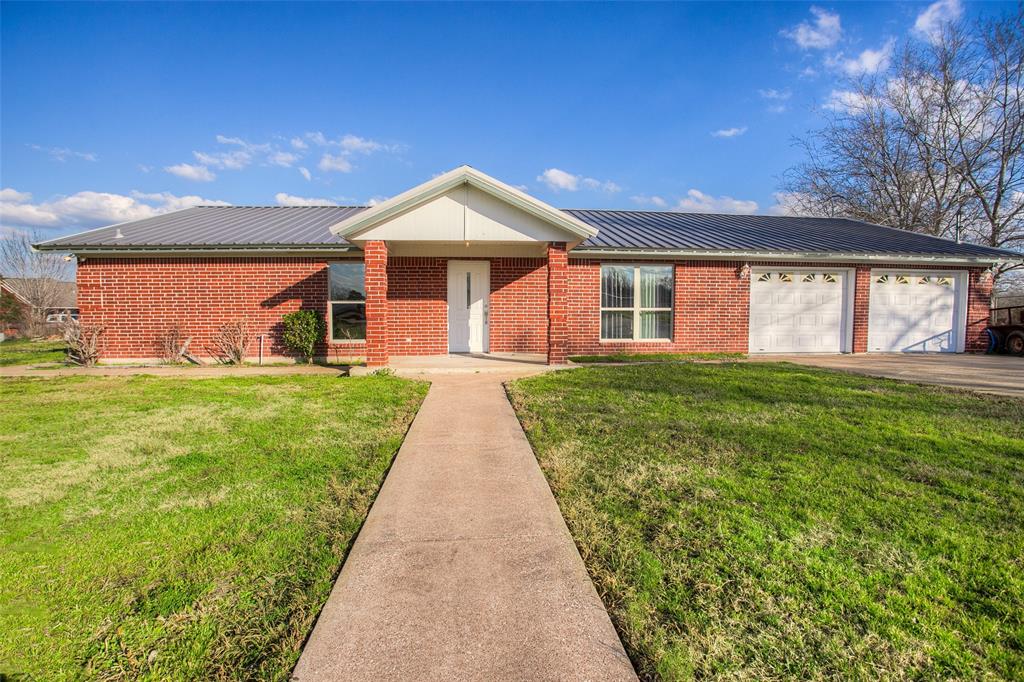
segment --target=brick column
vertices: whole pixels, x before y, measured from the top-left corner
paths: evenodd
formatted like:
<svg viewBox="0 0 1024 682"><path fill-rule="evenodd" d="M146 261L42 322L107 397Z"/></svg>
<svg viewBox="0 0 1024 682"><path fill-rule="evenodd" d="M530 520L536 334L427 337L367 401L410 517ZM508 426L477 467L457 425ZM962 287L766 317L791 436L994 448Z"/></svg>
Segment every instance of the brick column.
<svg viewBox="0 0 1024 682"><path fill-rule="evenodd" d="M986 274L986 269L970 269L967 278L968 283L965 345L965 352L986 352L988 345L988 340L985 330L989 323L993 278Z"/></svg>
<svg viewBox="0 0 1024 682"><path fill-rule="evenodd" d="M551 365L558 365L567 363L567 343L568 339L567 318L568 279L566 246L564 242L553 242L548 245L548 319L547 362Z"/></svg>
<svg viewBox="0 0 1024 682"><path fill-rule="evenodd" d="M871 278L870 272L870 267L856 267L853 283L854 288L853 329L853 353L867 353L868 347L869 303Z"/></svg>
<svg viewBox="0 0 1024 682"><path fill-rule="evenodd" d="M367 367L378 367L387 365L389 361L388 342L387 261L388 261L387 246L384 241L367 241L364 246L366 301L366 351Z"/></svg>

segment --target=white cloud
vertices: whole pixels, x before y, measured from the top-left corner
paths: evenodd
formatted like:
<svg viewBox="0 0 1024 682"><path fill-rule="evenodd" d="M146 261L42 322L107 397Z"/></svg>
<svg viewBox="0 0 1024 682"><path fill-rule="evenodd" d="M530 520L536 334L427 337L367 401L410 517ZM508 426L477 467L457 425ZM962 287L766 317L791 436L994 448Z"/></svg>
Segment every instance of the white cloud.
<svg viewBox="0 0 1024 682"><path fill-rule="evenodd" d="M367 206L372 207L380 204L388 200L388 197L378 195L370 198L366 203Z"/></svg>
<svg viewBox="0 0 1024 682"><path fill-rule="evenodd" d="M927 7L916 19L912 31L921 38L933 42L938 41L941 37L944 26L959 19L963 12L962 6L959 0L938 0Z"/></svg>
<svg viewBox="0 0 1024 682"><path fill-rule="evenodd" d="M329 142L322 132L317 131L315 132L308 132L305 134L306 138L318 146L327 146Z"/></svg>
<svg viewBox="0 0 1024 682"><path fill-rule="evenodd" d="M830 48L837 44L841 37L842 31L840 17L837 13L831 13L826 10L812 6L810 10L813 16L813 22L804 21L792 29L782 31L782 35L793 40L802 49L825 49Z"/></svg>
<svg viewBox="0 0 1024 682"><path fill-rule="evenodd" d="M311 172L307 168L303 167L299 167L298 169L301 175L309 182L312 178Z"/></svg>
<svg viewBox="0 0 1024 682"><path fill-rule="evenodd" d="M536 178L538 182L542 182L550 189L556 191L576 191L584 189L613 193L621 191L621 187L614 182L609 180L603 181L570 173L557 168L549 168Z"/></svg>
<svg viewBox="0 0 1024 682"><path fill-rule="evenodd" d="M345 173L351 172L353 168L351 163L345 155L333 155L329 153L324 153L318 164L319 169L326 172L335 171Z"/></svg>
<svg viewBox="0 0 1024 682"><path fill-rule="evenodd" d="M320 198L302 197L281 192L275 194L275 199L279 205L286 206L337 206L337 202L324 198Z"/></svg>
<svg viewBox="0 0 1024 682"><path fill-rule="evenodd" d="M251 164L253 158L251 152L244 150L216 153L207 153L194 151L193 155L200 164L220 169L235 170L240 170Z"/></svg>
<svg viewBox="0 0 1024 682"><path fill-rule="evenodd" d="M857 76L874 74L884 70L889 66L896 42L894 38L890 38L882 47L877 50L866 49L854 58L845 58L842 53L825 61L828 66L839 69L849 76Z"/></svg>
<svg viewBox="0 0 1024 682"><path fill-rule="evenodd" d="M751 214L757 211L758 205L755 201L734 199L728 196L715 197L704 193L696 189L689 189L686 197L680 200L675 207L677 211L704 213Z"/></svg>
<svg viewBox="0 0 1024 682"><path fill-rule="evenodd" d="M712 132L711 135L718 138L731 138L743 135L749 129L745 126L717 130Z"/></svg>
<svg viewBox="0 0 1024 682"><path fill-rule="evenodd" d="M75 158L93 162L97 161L98 157L96 154L76 151L65 147L45 147L31 143L29 146L33 150L48 154L53 158L63 163L70 159Z"/></svg>
<svg viewBox="0 0 1024 682"><path fill-rule="evenodd" d="M299 160L300 156L289 152L277 151L270 154L267 158L269 164L284 167L291 167Z"/></svg>
<svg viewBox="0 0 1024 682"><path fill-rule="evenodd" d="M302 138L298 137L293 137L290 141L291 146L295 149L299 150L303 150L308 149L308 145Z"/></svg>
<svg viewBox="0 0 1024 682"><path fill-rule="evenodd" d="M652 206L658 208L664 208L668 206L668 202L662 197L655 195L648 196L642 195L635 195L630 197L631 201L642 206Z"/></svg>
<svg viewBox="0 0 1024 682"><path fill-rule="evenodd" d="M790 216L794 216L807 215L803 208L806 204L805 196L798 193L782 192L774 193L775 204L768 209L767 213L771 215Z"/></svg>
<svg viewBox="0 0 1024 682"><path fill-rule="evenodd" d="M245 147L250 146L245 141L240 138L236 137L229 137L222 135L218 134L215 138L218 143L223 144L230 144Z"/></svg>
<svg viewBox="0 0 1024 682"><path fill-rule="evenodd" d="M783 90L771 89L759 89L758 92L761 97L768 100L780 100L782 101L787 100L792 96L792 92L788 89Z"/></svg>
<svg viewBox="0 0 1024 682"><path fill-rule="evenodd" d="M20 192L12 188L4 188L0 190L0 201L7 202L12 202L16 203L27 202L31 200L33 194L26 192Z"/></svg>
<svg viewBox="0 0 1024 682"><path fill-rule="evenodd" d="M0 192L0 223L5 227L52 227L85 228L152 217L159 214L201 204L210 205L227 205L226 202L207 199L196 195L178 196L168 192L156 193L145 193L133 191L130 196L103 192L82 191L70 196L59 197L47 202L31 203L32 194L8 188Z"/></svg>
<svg viewBox="0 0 1024 682"><path fill-rule="evenodd" d="M189 180L207 182L214 180L217 176L204 166L183 163L165 167L164 170L169 173Z"/></svg>
<svg viewBox="0 0 1024 682"><path fill-rule="evenodd" d="M846 90L832 90L829 95L826 101L822 106L827 110L845 113L851 113L864 110L877 103L877 101L870 97L858 92Z"/></svg>
<svg viewBox="0 0 1024 682"><path fill-rule="evenodd" d="M378 142L373 140L364 138L350 134L346 134L339 142L339 146L347 151L368 154L384 149L386 147Z"/></svg>

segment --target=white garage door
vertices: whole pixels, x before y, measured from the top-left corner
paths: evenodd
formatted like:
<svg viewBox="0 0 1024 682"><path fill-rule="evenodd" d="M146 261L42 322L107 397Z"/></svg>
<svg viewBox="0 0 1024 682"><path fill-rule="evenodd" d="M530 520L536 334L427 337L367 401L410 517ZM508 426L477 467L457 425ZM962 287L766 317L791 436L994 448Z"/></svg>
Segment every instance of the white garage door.
<svg viewBox="0 0 1024 682"><path fill-rule="evenodd" d="M847 271L824 271L768 269L754 269L751 275L750 352L796 353L801 352L834 353L843 352L845 344L845 303L848 287Z"/></svg>
<svg viewBox="0 0 1024 682"><path fill-rule="evenodd" d="M957 348L955 326L959 278L952 272L927 274L895 271L873 271L871 277L869 317L868 350L884 352L955 352Z"/></svg>

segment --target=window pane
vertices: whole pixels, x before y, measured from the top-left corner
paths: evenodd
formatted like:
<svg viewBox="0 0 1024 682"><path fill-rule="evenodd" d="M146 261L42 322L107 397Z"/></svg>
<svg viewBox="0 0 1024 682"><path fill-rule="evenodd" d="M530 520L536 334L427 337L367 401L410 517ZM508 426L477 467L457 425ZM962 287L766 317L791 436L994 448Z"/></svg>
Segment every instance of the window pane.
<svg viewBox="0 0 1024 682"><path fill-rule="evenodd" d="M366 333L366 323L365 304L347 304L331 303L332 339L337 340L365 339Z"/></svg>
<svg viewBox="0 0 1024 682"><path fill-rule="evenodd" d="M601 338L608 339L633 339L633 313L624 311L605 311L601 313Z"/></svg>
<svg viewBox="0 0 1024 682"><path fill-rule="evenodd" d="M331 263L329 267L330 279L330 300L341 301L365 301L365 285L364 281L365 265L359 261L350 263Z"/></svg>
<svg viewBox="0 0 1024 682"><path fill-rule="evenodd" d="M601 292L602 290L601 303L602 308L628 308L633 306L633 266L602 266L601 273L602 281Z"/></svg>
<svg viewBox="0 0 1024 682"><path fill-rule="evenodd" d="M642 266L640 270L641 308L672 308L672 266Z"/></svg>
<svg viewBox="0 0 1024 682"><path fill-rule="evenodd" d="M640 339L671 339L671 322L672 318L671 313L667 311L661 312L640 312L641 320Z"/></svg>

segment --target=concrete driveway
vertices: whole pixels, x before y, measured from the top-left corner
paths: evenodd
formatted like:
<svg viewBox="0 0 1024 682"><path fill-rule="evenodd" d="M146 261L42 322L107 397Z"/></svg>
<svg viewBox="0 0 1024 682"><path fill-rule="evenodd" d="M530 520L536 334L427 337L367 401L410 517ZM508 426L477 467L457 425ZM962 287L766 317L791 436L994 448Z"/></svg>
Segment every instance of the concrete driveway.
<svg viewBox="0 0 1024 682"><path fill-rule="evenodd" d="M751 356L752 361L783 361L874 376L898 379L921 383L940 385L1020 398L1024 397L1024 358L1012 356L961 354L859 354L855 355L777 355Z"/></svg>

